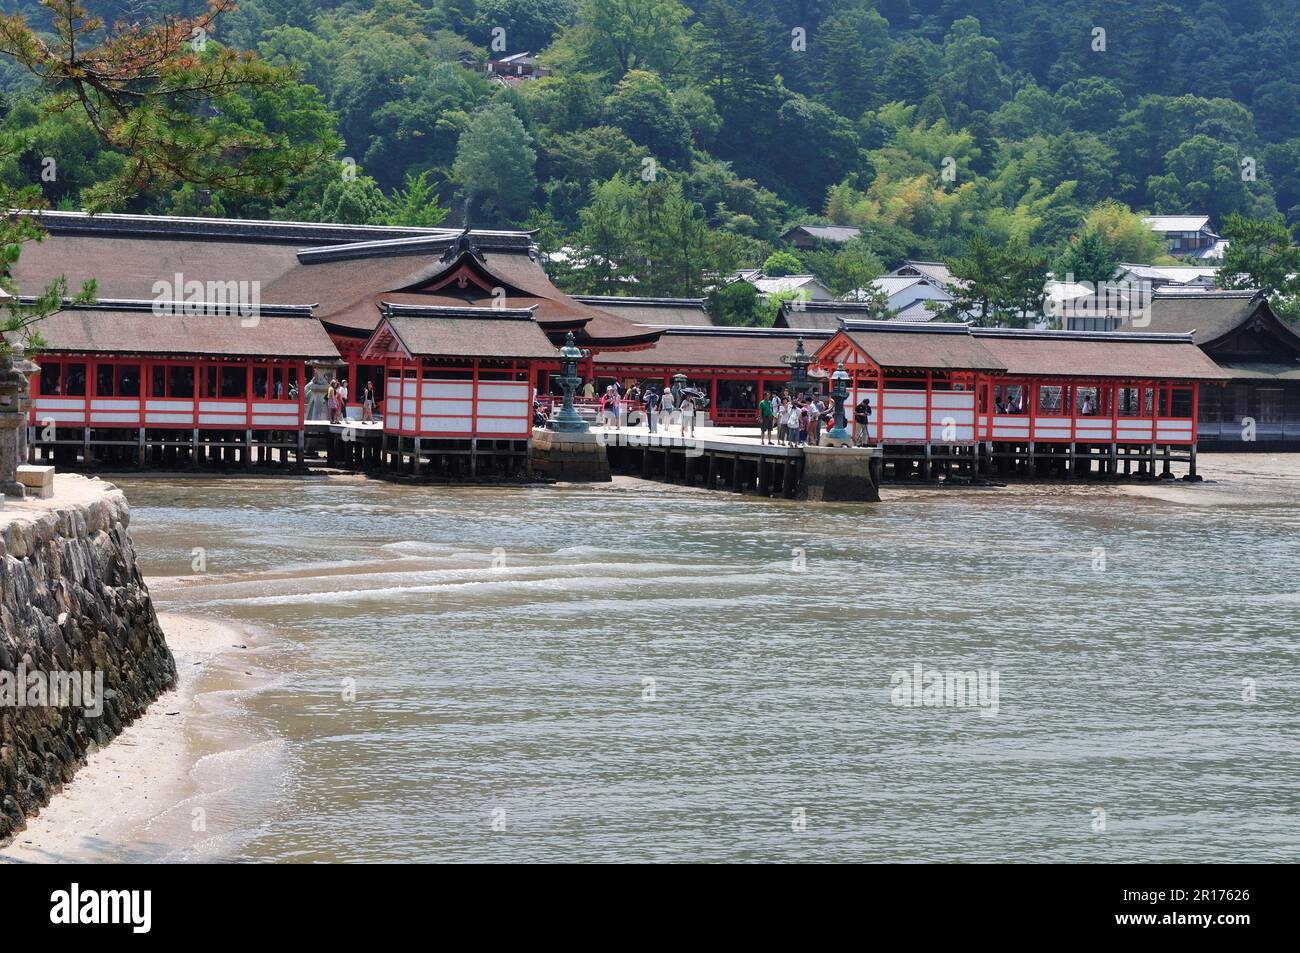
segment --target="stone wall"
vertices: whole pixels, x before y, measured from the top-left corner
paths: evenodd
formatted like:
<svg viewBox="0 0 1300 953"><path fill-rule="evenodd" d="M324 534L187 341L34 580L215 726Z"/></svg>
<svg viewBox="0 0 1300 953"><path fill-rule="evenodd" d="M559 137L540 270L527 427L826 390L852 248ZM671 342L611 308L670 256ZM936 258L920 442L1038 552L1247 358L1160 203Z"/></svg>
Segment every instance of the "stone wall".
<svg viewBox="0 0 1300 953"><path fill-rule="evenodd" d="M0 842L25 826L25 817L39 810L83 762L90 746L106 744L176 680L175 663L160 628L127 532L129 510L123 494L110 484L81 477L58 475L53 498L45 500L8 501L0 513L0 676L12 684L18 672L103 672L103 712L95 718L82 708L15 704L12 696L0 699Z"/></svg>

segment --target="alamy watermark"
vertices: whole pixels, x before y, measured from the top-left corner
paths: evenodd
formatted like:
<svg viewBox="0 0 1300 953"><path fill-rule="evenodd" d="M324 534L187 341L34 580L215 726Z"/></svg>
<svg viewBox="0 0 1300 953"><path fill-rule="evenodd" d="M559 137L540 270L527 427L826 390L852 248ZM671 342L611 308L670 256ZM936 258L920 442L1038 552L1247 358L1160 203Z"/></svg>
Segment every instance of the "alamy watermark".
<svg viewBox="0 0 1300 953"><path fill-rule="evenodd" d="M928 668L917 662L910 671L898 669L891 676L891 703L899 707L977 708L982 717L996 717L999 709L999 673L995 670L944 670Z"/></svg>
<svg viewBox="0 0 1300 953"><path fill-rule="evenodd" d="M105 696L103 671L29 671L24 663L20 662L14 671L0 670L0 708L43 707L66 708L82 708L86 717L98 717L102 715Z"/></svg>
<svg viewBox="0 0 1300 953"><path fill-rule="evenodd" d="M187 278L178 271L172 280L160 279L152 284L153 300L152 312L157 316L199 315L239 316L243 327L255 327L260 321L261 282L257 280L201 281Z"/></svg>

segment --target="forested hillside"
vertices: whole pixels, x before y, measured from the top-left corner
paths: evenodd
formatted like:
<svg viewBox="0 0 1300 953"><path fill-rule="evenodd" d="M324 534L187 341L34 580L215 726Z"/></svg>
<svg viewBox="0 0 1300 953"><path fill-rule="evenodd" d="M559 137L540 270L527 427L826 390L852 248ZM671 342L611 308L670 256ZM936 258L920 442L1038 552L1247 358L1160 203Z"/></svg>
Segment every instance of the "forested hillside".
<svg viewBox="0 0 1300 953"><path fill-rule="evenodd" d="M803 252L797 263L842 292L906 258L941 259L965 254L974 235L1049 263L1087 258L1084 221L1122 247L1109 253L1152 260L1162 248L1135 235L1126 210L1261 218L1281 212L1293 226L1300 215L1300 2L1245 0L1215 4L1176 0L802 0L244 0L237 11L221 16L209 40L297 68L300 86L247 98L237 117L286 142L327 142L336 158L289 182L275 202L182 186L137 200L130 210L167 213L536 228L544 251L568 247L558 280L584 291L635 288L638 294L698 295L716 273L764 263L791 223L817 221L859 226L864 237L832 251ZM7 184L39 183L53 206L73 209L124 160L102 146L73 111L50 114L40 107L45 92L7 61L2 68L5 153L0 172ZM195 0L86 0L84 6L110 23L195 11ZM525 50L538 54L551 75L506 86L488 76L485 62ZM34 25L50 15L32 0L0 6L27 13ZM41 177L50 156L57 160L57 178Z"/></svg>

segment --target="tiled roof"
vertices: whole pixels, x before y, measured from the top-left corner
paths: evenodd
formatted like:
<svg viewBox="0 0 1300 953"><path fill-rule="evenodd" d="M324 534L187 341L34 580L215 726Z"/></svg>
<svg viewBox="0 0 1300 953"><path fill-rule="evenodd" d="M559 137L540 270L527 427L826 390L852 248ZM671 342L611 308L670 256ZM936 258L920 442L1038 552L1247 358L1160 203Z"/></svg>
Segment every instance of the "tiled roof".
<svg viewBox="0 0 1300 953"><path fill-rule="evenodd" d="M596 366L648 366L786 370L780 358L795 351L798 338L804 337L806 350L811 354L821 342L831 337L828 331L795 332L772 329L728 328L716 327L711 329L675 328L666 330L653 348L617 353L613 352L598 354L595 359Z"/></svg>
<svg viewBox="0 0 1300 953"><path fill-rule="evenodd" d="M714 326L701 298L660 298L574 295L575 300L634 323L658 326L693 326L708 327Z"/></svg>
<svg viewBox="0 0 1300 953"><path fill-rule="evenodd" d="M940 323L912 324L895 321L874 321L870 322L845 322L844 334L878 366L888 369L952 370L975 370L1000 371L1004 366L976 340L965 325Z"/></svg>
<svg viewBox="0 0 1300 953"><path fill-rule="evenodd" d="M388 305L375 335L381 334L386 326L390 328L408 352L414 356L471 357L506 359L557 359L557 351L527 309L465 308Z"/></svg>
<svg viewBox="0 0 1300 953"><path fill-rule="evenodd" d="M263 306L248 318L223 309L221 313L185 313L195 307L189 302L159 305L163 313L156 313L154 301L102 301L92 306L69 306L37 323L34 329L46 340L45 352L228 357L339 358L339 354L329 336L307 307L296 308Z"/></svg>
<svg viewBox="0 0 1300 953"><path fill-rule="evenodd" d="M1184 334L1042 331L991 328L970 330L981 345L1004 365L1010 375L1134 379L1153 378L1184 380L1226 380L1228 375Z"/></svg>

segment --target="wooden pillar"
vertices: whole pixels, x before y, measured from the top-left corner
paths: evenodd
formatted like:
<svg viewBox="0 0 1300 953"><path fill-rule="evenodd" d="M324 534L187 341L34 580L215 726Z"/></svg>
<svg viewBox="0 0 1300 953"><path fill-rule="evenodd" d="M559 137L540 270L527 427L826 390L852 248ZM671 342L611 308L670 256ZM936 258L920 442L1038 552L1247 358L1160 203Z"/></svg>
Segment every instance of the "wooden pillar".
<svg viewBox="0 0 1300 953"><path fill-rule="evenodd" d="M708 453L707 478L707 488L711 490L716 489L717 463L716 451L709 450Z"/></svg>

